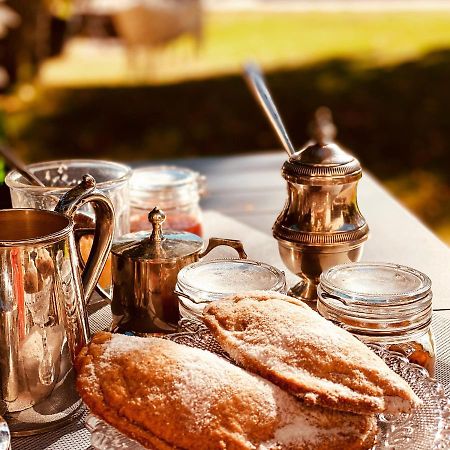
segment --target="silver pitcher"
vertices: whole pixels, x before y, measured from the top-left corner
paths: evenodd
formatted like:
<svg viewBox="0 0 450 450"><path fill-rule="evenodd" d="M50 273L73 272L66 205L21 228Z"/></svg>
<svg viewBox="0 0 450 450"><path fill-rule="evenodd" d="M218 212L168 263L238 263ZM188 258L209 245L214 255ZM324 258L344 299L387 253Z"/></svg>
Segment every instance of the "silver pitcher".
<svg viewBox="0 0 450 450"><path fill-rule="evenodd" d="M110 200L95 189L95 180L87 175L80 184L65 194L58 204L54 212L34 209L0 210L0 362L1 400L0 412L6 419L13 435L30 435L58 427L76 412L81 403L75 388L75 379L72 361L78 350L90 339L85 304L96 284L107 258L111 245L114 226L114 213ZM80 276L75 238L73 217L77 209L89 202L93 205L96 215L96 230L92 249L85 268Z"/></svg>

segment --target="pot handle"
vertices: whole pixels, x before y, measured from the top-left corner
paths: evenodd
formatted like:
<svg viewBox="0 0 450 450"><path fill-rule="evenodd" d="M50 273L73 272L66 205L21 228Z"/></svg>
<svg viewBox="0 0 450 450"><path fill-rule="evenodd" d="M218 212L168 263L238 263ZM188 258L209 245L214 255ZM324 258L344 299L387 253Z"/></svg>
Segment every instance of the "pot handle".
<svg viewBox="0 0 450 450"><path fill-rule="evenodd" d="M205 256L213 249L221 245L228 246L236 250L238 254L240 259L247 259L247 255L240 240L219 238L213 237L209 239L207 248L203 252L199 254L199 258L203 258Z"/></svg>
<svg viewBox="0 0 450 450"><path fill-rule="evenodd" d="M93 291L96 286L101 273L104 267L111 249L114 229L114 209L110 199L96 189L96 183L94 178L90 175L84 175L80 184L70 190L61 198L54 211L61 212L72 219L78 209L88 203L92 204L95 214L96 219L95 232L92 247L87 261L82 272L82 282L85 302L87 303Z"/></svg>

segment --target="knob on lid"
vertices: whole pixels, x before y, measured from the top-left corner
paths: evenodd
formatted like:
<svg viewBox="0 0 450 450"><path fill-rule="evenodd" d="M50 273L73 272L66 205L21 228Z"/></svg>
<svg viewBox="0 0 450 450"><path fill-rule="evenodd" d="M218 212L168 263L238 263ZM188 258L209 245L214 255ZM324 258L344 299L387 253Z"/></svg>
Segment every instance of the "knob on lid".
<svg viewBox="0 0 450 450"><path fill-rule="evenodd" d="M165 261L172 261L199 252L203 246L203 239L193 233L168 230L164 233L162 227L166 217L163 211L156 207L149 213L148 218L153 227L151 234L149 232L143 231L132 233L119 237L114 243L112 247L112 253L118 256L136 260L145 260L158 262Z"/></svg>
<svg viewBox="0 0 450 450"><path fill-rule="evenodd" d="M284 163L282 171L284 177L294 182L312 184L329 184L350 182L361 178L361 167L359 161L340 147L333 141L336 133L336 128L332 122L331 113L328 108L319 108L316 112L314 121L311 128L312 141L303 149L295 153Z"/></svg>

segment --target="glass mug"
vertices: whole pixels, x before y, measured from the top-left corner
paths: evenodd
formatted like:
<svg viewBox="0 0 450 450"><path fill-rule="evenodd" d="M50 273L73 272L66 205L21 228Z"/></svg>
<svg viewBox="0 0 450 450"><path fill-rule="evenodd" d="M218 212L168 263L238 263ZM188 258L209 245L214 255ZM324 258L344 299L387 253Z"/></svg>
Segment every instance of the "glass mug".
<svg viewBox="0 0 450 450"><path fill-rule="evenodd" d="M115 227L114 238L128 233L130 229L129 182L132 172L131 168L125 165L109 161L82 159L74 159L70 160L60 160L44 162L28 165L27 168L44 183L45 187L32 185L16 169L7 174L5 181L10 190L13 208L33 208L47 210L53 210L60 199L68 190L79 182L84 174L88 173L93 176L96 181L98 190L110 199L115 211ZM80 248L82 260L86 261L92 245L92 232L87 230L94 227L95 217L93 207L85 204L74 217L76 229L85 229L85 235L81 240ZM111 286L111 263L109 257L98 284L109 292Z"/></svg>
<svg viewBox="0 0 450 450"><path fill-rule="evenodd" d="M6 411L4 415L13 435L30 435L54 429L71 418L81 403L75 388L74 357L89 338L86 303L96 285L111 248L114 225L114 212L110 200L95 188L95 179L86 175L82 182L61 198L54 212L35 209L18 209L0 210L0 362L1 402ZM78 265L77 246L74 230L74 217L78 209L89 203L94 207L96 218L95 237L90 255L81 276Z"/></svg>

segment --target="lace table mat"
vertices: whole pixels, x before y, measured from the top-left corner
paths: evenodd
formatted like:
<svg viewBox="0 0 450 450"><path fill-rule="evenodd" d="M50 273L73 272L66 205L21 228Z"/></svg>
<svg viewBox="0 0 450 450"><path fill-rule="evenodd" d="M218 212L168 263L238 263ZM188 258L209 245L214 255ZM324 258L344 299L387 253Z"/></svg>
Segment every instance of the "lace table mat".
<svg viewBox="0 0 450 450"><path fill-rule="evenodd" d="M12 444L12 450L86 450L90 448L90 434L84 426L84 420L87 415L86 410L84 413L75 420L58 430L40 435L30 437L13 439ZM440 313L435 313L433 317L433 330L435 335L437 351L437 379L444 385L447 395L450 395L450 320L438 315ZM90 321L91 330L98 331L108 328L111 321L111 314L108 306L103 307L95 306L91 308Z"/></svg>

